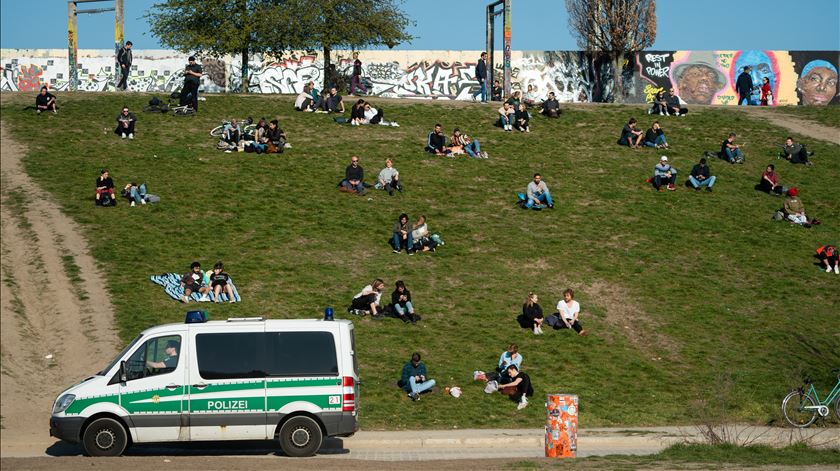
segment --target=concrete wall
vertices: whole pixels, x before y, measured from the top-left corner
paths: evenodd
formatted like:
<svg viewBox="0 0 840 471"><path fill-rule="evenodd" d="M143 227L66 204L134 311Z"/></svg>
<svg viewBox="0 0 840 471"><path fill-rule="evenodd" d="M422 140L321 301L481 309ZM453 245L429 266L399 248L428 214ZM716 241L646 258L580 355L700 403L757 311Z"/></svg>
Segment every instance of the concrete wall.
<svg viewBox="0 0 840 471"><path fill-rule="evenodd" d="M674 87L686 103L733 105L738 101L733 84L745 64L752 64L754 81L759 84L763 77L769 77L775 98L774 105L823 105L840 103L838 84L839 51L746 51L647 51L625 56L621 76L628 94L627 102L649 103L657 91ZM480 51L361 51L360 58L373 95L386 97L452 99L467 100L478 86L473 69ZM525 91L530 85L540 99L553 90L562 102L612 102L614 85L612 64L578 51L512 51L512 88ZM43 83L60 92L68 87L67 50L2 49L0 55L3 71L0 91L36 91ZM298 51L278 58L256 57L249 63L250 93L298 93L310 79L320 86L324 72L322 56L316 51ZM186 55L172 51L135 49L129 88L136 91L170 92L181 88ZM113 50L79 50L79 90L106 91L114 89ZM207 92L237 91L241 82L240 58L226 57L221 59L205 58L201 60L206 74L202 81L202 89ZM335 51L332 57L339 73L348 74L352 64L349 51ZM500 53L496 57L497 76L501 78Z"/></svg>

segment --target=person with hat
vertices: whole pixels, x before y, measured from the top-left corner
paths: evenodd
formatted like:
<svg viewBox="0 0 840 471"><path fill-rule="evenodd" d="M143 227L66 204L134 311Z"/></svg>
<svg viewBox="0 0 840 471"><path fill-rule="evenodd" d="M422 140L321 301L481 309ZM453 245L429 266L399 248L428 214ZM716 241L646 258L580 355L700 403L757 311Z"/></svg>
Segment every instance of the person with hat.
<svg viewBox="0 0 840 471"><path fill-rule="evenodd" d="M695 51L690 54L686 61L679 64L672 68L672 83L676 85L682 97L687 103L700 104L711 104L715 96L723 89L727 82L726 76L719 70L718 61L712 51Z"/></svg>
<svg viewBox="0 0 840 471"><path fill-rule="evenodd" d="M831 245L825 245L816 249L816 256L820 261L823 266L825 266L825 270L828 274L833 270L836 274L840 275L840 255L838 252L837 248Z"/></svg>
<svg viewBox="0 0 840 471"><path fill-rule="evenodd" d="M754 86L751 74L752 66L746 65L741 73L738 77L736 83L736 90L739 96L738 105L740 106L745 100L747 105L750 105L750 97Z"/></svg>
<svg viewBox="0 0 840 471"><path fill-rule="evenodd" d="M710 175L710 171L705 158L701 158L698 164L695 165L692 169L689 178L689 182L696 191L700 191L704 186L707 192L711 192L716 180L716 176Z"/></svg>
<svg viewBox="0 0 840 471"><path fill-rule="evenodd" d="M197 63L195 56L190 56L188 59L188 64L184 70L184 84L182 89L180 103L182 106L188 104L197 112L198 110L198 95L201 76L203 75L203 70L200 64Z"/></svg>
<svg viewBox="0 0 840 471"><path fill-rule="evenodd" d="M511 381L499 385L499 392L509 396L513 401L518 403L517 409L520 410L525 408L528 404L527 396L534 396L534 390L531 383L529 375L520 371L516 364L512 363L507 367L507 375Z"/></svg>
<svg viewBox="0 0 840 471"><path fill-rule="evenodd" d="M784 211L787 217L787 219L793 223L806 227L810 227L814 222L809 222L805 212L804 205L798 197L798 189L794 187L788 190L784 205Z"/></svg>
<svg viewBox="0 0 840 471"><path fill-rule="evenodd" d="M180 344L177 340L169 340L166 344L164 351L167 356L163 361L155 361L147 360L146 363L147 367L157 369L162 369L173 370L177 367Z"/></svg>
<svg viewBox="0 0 840 471"><path fill-rule="evenodd" d="M425 365L422 361L419 352L413 353L410 361L405 364L402 370L401 378L398 384L414 402L419 401L420 395L434 387L437 381L427 378L427 370Z"/></svg>
<svg viewBox="0 0 840 471"><path fill-rule="evenodd" d="M663 191L663 186L667 185L667 190L672 191L676 190L675 185L677 170L669 164L667 156L661 156L660 161L654 168L654 175L652 181L653 185L657 191Z"/></svg>

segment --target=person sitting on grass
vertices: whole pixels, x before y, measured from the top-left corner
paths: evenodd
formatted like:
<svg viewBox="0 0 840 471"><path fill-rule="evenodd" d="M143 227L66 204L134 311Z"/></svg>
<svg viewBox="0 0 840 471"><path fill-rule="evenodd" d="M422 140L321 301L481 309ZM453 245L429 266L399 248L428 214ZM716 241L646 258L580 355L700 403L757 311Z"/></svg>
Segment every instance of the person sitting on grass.
<svg viewBox="0 0 840 471"><path fill-rule="evenodd" d="M574 329L580 336L584 336L588 335L587 331L583 329L579 321L580 306L578 302L574 300L574 293L572 289L566 289L563 293L563 299L556 304L557 312L549 317L549 323L555 330L564 329Z"/></svg>
<svg viewBox="0 0 840 471"><path fill-rule="evenodd" d="M401 378L398 384L407 394L412 401L419 401L421 394L432 389L436 383L434 379L427 378L428 373L425 364L421 361L421 357L418 352L413 353L410 361L405 364L402 370Z"/></svg>
<svg viewBox="0 0 840 471"><path fill-rule="evenodd" d="M840 275L840 255L838 252L837 248L831 245L825 245L816 249L816 256L820 261L821 267L825 266L825 270L828 274L833 270L835 274Z"/></svg>
<svg viewBox="0 0 840 471"><path fill-rule="evenodd" d="M523 94L522 99L522 103L526 104L526 106L532 107L536 105L537 97L537 93L532 84L528 84L527 91Z"/></svg>
<svg viewBox="0 0 840 471"><path fill-rule="evenodd" d="M745 158L739 144L735 144L735 140L737 136L735 132L729 133L729 137L721 143L720 157L726 159L729 163L734 164L738 163L742 165L745 161Z"/></svg>
<svg viewBox="0 0 840 471"><path fill-rule="evenodd" d="M103 206L116 206L116 201L114 193L114 185L107 169L102 169L99 177L97 177L96 181L95 204Z"/></svg>
<svg viewBox="0 0 840 471"><path fill-rule="evenodd" d="M400 253L403 247L409 255L413 255L414 239L413 241L412 229L409 223L407 214L401 213L393 228L392 239L393 253Z"/></svg>
<svg viewBox="0 0 840 471"><path fill-rule="evenodd" d="M525 103L520 103L517 108L514 114L513 123L513 127L522 132L530 132L529 121L530 123L530 114L527 110Z"/></svg>
<svg viewBox="0 0 840 471"><path fill-rule="evenodd" d="M788 220L793 223L804 227L809 228L813 225L821 224L816 218L809 220L805 211L804 205L798 197L798 189L794 187L789 189L784 204L784 212Z"/></svg>
<svg viewBox="0 0 840 471"><path fill-rule="evenodd" d="M542 104L540 113L544 116L554 118L558 117L561 113L559 102L556 97L554 92L549 92L548 97Z"/></svg>
<svg viewBox="0 0 840 471"><path fill-rule="evenodd" d="M286 133L279 127L279 121L276 119L270 121L264 135L265 153L283 153L286 145L287 139Z"/></svg>
<svg viewBox="0 0 840 471"><path fill-rule="evenodd" d="M365 118L364 113L365 99L358 99L356 103L352 106L351 111L349 124L356 126L362 124Z"/></svg>
<svg viewBox="0 0 840 471"><path fill-rule="evenodd" d="M666 115L667 109L667 105L665 96L663 91L658 91L653 100L651 108L649 110L648 114L653 114Z"/></svg>
<svg viewBox="0 0 840 471"><path fill-rule="evenodd" d="M494 80L493 86L491 90L491 101L496 101L501 102L502 98L503 90L500 84L499 80Z"/></svg>
<svg viewBox="0 0 840 471"><path fill-rule="evenodd" d="M640 144L644 136L642 132L636 129L637 122L635 118L631 118L624 126L621 133L621 136L618 142L619 145L625 145L631 148L641 148Z"/></svg>
<svg viewBox="0 0 840 471"><path fill-rule="evenodd" d="M318 109L320 105L321 96L319 91L316 87L314 81L310 81L307 85L311 98L311 108L313 111Z"/></svg>
<svg viewBox="0 0 840 471"><path fill-rule="evenodd" d="M519 371L519 368L514 364L510 364L507 369L507 375L511 381L503 384L500 381L499 388L499 392L510 397L510 399L518 404L517 407L518 410L524 409L528 404L527 396L534 396L534 392L530 378L526 373Z"/></svg>
<svg viewBox="0 0 840 471"><path fill-rule="evenodd" d="M451 140L451 145L450 150L453 155L465 153L473 158L489 158L487 152L482 152L480 149L480 142L476 139L470 139L466 134L462 134L459 128L455 128Z"/></svg>
<svg viewBox="0 0 840 471"><path fill-rule="evenodd" d="M512 131L512 121L515 114L515 109L506 101L498 111L499 117L496 125L503 128L503 130L508 131Z"/></svg>
<svg viewBox="0 0 840 471"><path fill-rule="evenodd" d="M55 114L57 113L56 102L56 97L49 92L47 86L42 86L39 93L36 97L36 112L39 114L45 111L51 110Z"/></svg>
<svg viewBox="0 0 840 471"><path fill-rule="evenodd" d="M446 142L446 138L442 131L442 127L440 123L434 125L434 130L429 133L425 150L430 153L437 155L447 155L452 152L445 146Z"/></svg>
<svg viewBox="0 0 840 471"><path fill-rule="evenodd" d="M115 134L120 135L122 139L128 138L129 139L134 139L134 134L136 119L134 115L130 112L128 106L123 106L121 113L116 117L117 125L115 130Z"/></svg>
<svg viewBox="0 0 840 471"><path fill-rule="evenodd" d="M135 207L138 202L142 205L147 204L146 198L147 192L147 188L145 183L138 185L132 182L125 185L124 189L122 191L122 196L130 202L130 207Z"/></svg>
<svg viewBox="0 0 840 471"><path fill-rule="evenodd" d="M202 272L200 263L196 261L191 264L189 272L184 275L181 279L180 285L184 292L180 300L185 303L189 303L191 294L194 293L200 293L202 302L208 300L208 295L211 289L206 283Z"/></svg>
<svg viewBox="0 0 840 471"><path fill-rule="evenodd" d="M804 164L807 166L811 166L814 164L808 158L815 154L812 152L808 152L804 144L796 143L793 141L792 137L787 137L787 138L780 154L781 157L794 164Z"/></svg>
<svg viewBox="0 0 840 471"><path fill-rule="evenodd" d="M365 192L363 181L364 177L364 171L362 167L359 163L359 157L354 154L351 158L351 163L345 168L345 178L340 183L341 191L359 194L364 196Z"/></svg>
<svg viewBox="0 0 840 471"><path fill-rule="evenodd" d="M779 184L779 179L778 175L775 171L775 166L771 164L766 167L759 182L755 187L755 190L764 192L776 196L780 196L785 192L785 188Z"/></svg>
<svg viewBox="0 0 840 471"><path fill-rule="evenodd" d="M511 96L506 100L506 103L510 105L510 107L514 109L514 110L518 109L518 108L521 103L521 92L517 90L513 92Z"/></svg>
<svg viewBox="0 0 840 471"><path fill-rule="evenodd" d="M542 179L541 174L535 173L532 180L527 186L525 196L526 200L523 207L526 209L535 209L539 210L547 207L548 208L553 209L554 207L552 198L546 183Z"/></svg>
<svg viewBox="0 0 840 471"><path fill-rule="evenodd" d="M680 98L675 92L675 90L673 87L669 89L669 94L666 100L667 106L667 110L669 115L685 116L688 112L688 109L682 105Z"/></svg>
<svg viewBox="0 0 840 471"><path fill-rule="evenodd" d="M413 252L435 252L438 245L437 241L432 236L429 231L425 216L422 214L412 226Z"/></svg>
<svg viewBox="0 0 840 471"><path fill-rule="evenodd" d="M230 303L235 303L236 301L234 297L229 274L224 271L224 267L223 262L219 261L214 265L212 274L210 276L210 287L215 296L215 300L217 303L221 303L221 295L223 291L227 295Z"/></svg>
<svg viewBox="0 0 840 471"><path fill-rule="evenodd" d="M651 147L669 149L669 145L667 141L664 133L658 121L654 121L651 127L646 131L644 139L644 146Z"/></svg>
<svg viewBox="0 0 840 471"><path fill-rule="evenodd" d="M417 322L418 318L415 313L411 298L411 294L401 279L395 282L395 289L392 293L391 300L395 315L406 323L410 322L413 324Z"/></svg>
<svg viewBox="0 0 840 471"><path fill-rule="evenodd" d="M667 156L661 156L660 161L654 168L654 175L652 181L654 188L658 191L663 191L663 186L667 185L667 189L671 191L676 190L675 185L677 170L669 164Z"/></svg>
<svg viewBox="0 0 840 471"><path fill-rule="evenodd" d="M510 344L508 347L500 356L496 372L500 374L506 375L507 369L510 365L514 365L520 368L523 360L522 356L518 351L518 346L515 344Z"/></svg>
<svg viewBox="0 0 840 471"><path fill-rule="evenodd" d="M295 111L310 112L314 111L313 100L312 94L308 84L303 87L303 89L297 96L294 103L294 107Z"/></svg>
<svg viewBox="0 0 840 471"><path fill-rule="evenodd" d="M392 160L390 158L385 161L385 167L379 172L377 183L373 186L377 189L384 189L391 196L393 196L395 190L402 192L403 190L402 186L400 183L398 170L394 168Z"/></svg>
<svg viewBox="0 0 840 471"><path fill-rule="evenodd" d="M342 96L339 95L336 87L331 87L327 96L321 100L321 112L326 113L344 113L345 109Z"/></svg>
<svg viewBox="0 0 840 471"><path fill-rule="evenodd" d="M226 143L234 145L238 145L238 144L242 137L241 129L236 119L232 119L229 124L224 126L222 138Z"/></svg>
<svg viewBox="0 0 840 471"><path fill-rule="evenodd" d="M689 176L689 182L696 191L700 191L704 186L707 192L711 192L716 180L716 176L710 175L710 171L705 158L701 158L698 164L694 165Z"/></svg>
<svg viewBox="0 0 840 471"><path fill-rule="evenodd" d="M522 328L532 330L534 335L539 335L543 333L541 327L544 320L544 316L542 308L538 303L538 295L530 291L522 307L522 313L518 318L519 323Z"/></svg>
<svg viewBox="0 0 840 471"><path fill-rule="evenodd" d="M359 293L355 295L347 311L355 315L362 315L369 313L374 317L378 317L381 315L379 311L381 296L384 289L384 281L380 279L376 279L370 285L366 285Z"/></svg>

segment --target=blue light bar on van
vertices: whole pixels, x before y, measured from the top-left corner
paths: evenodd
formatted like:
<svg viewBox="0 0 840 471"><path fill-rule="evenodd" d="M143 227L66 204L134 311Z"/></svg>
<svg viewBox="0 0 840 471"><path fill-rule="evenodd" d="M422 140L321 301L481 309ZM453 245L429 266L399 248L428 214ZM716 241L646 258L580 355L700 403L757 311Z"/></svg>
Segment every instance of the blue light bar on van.
<svg viewBox="0 0 840 471"><path fill-rule="evenodd" d="M203 323L207 322L207 311L188 311L185 318L185 324L196 323Z"/></svg>

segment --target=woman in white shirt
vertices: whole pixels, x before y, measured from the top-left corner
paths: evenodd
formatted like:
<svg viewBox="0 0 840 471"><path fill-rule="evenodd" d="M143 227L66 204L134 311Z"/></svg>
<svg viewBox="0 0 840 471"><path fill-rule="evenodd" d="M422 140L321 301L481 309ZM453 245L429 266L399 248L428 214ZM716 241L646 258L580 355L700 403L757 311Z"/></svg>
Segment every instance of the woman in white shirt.
<svg viewBox="0 0 840 471"><path fill-rule="evenodd" d="M380 316L379 309L381 296L384 288L384 281L380 279L376 279L373 283L364 287L361 292L354 296L351 305L347 311L356 315L363 315L368 312L375 317Z"/></svg>
<svg viewBox="0 0 840 471"><path fill-rule="evenodd" d="M580 311L579 303L573 299L574 293L572 289L566 289L563 293L564 299L559 301L557 305L557 309L559 314L557 319L553 319L553 325L555 329L574 329L578 334L583 336L587 335L587 331L582 328L578 318Z"/></svg>

